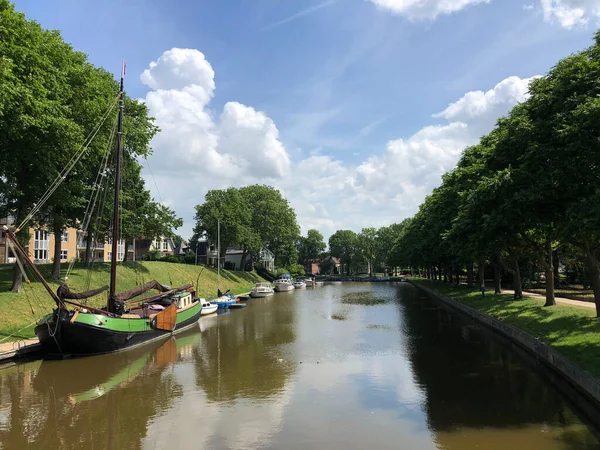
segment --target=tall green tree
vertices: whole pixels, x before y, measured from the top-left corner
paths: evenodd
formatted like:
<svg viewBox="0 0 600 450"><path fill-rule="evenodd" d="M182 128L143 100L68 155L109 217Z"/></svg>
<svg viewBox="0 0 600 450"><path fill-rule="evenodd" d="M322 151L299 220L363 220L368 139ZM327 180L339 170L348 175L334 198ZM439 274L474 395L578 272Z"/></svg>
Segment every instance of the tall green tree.
<svg viewBox="0 0 600 450"><path fill-rule="evenodd" d="M301 264L309 271L312 263L321 258L326 247L323 236L317 229L309 229L306 237L299 237L298 253L298 257Z"/></svg>
<svg viewBox="0 0 600 450"><path fill-rule="evenodd" d="M350 275L351 266L354 260L355 261L358 254L358 239L356 234L350 230L337 230L329 239L329 250L332 256L339 257L345 266L347 275Z"/></svg>
<svg viewBox="0 0 600 450"><path fill-rule="evenodd" d="M373 276L375 270L377 250L377 229L371 227L369 228L363 228L357 236L357 244L359 252L364 260L367 262L369 270L369 275Z"/></svg>

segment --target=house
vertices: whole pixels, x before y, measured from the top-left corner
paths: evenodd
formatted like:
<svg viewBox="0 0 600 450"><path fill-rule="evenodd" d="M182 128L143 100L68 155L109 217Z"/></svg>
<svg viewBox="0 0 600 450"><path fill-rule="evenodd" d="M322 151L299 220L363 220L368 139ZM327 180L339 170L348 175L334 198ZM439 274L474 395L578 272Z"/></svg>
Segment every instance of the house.
<svg viewBox="0 0 600 450"><path fill-rule="evenodd" d="M44 264L53 262L54 249L55 243L55 235L44 227L38 228L31 227L29 231L30 240L25 246L28 251L28 256L37 264ZM65 229L61 234L60 238L61 242L61 263L69 262L76 258L84 261L86 249L86 242L85 235L80 231L75 228L70 227ZM110 242L102 242L92 239L92 260L96 262L109 262L112 258L112 246ZM7 238L1 236L0 241L0 264L15 263L15 256L10 249ZM125 248L124 242L121 240L118 247L118 260L122 262ZM11 217L0 219L0 226L5 225L14 225L14 221Z"/></svg>
<svg viewBox="0 0 600 450"><path fill-rule="evenodd" d="M321 260L311 264L311 269L313 274L320 274L337 275L343 273L343 266L339 257L329 256ZM328 273L321 273L321 265L329 264L331 268Z"/></svg>
<svg viewBox="0 0 600 450"><path fill-rule="evenodd" d="M273 253L269 250L265 248L263 248L260 252L259 257L259 261L263 263L263 267L267 270L271 272L274 271L275 267L275 258Z"/></svg>
<svg viewBox="0 0 600 450"><path fill-rule="evenodd" d="M239 247L228 247L221 262L221 268L229 267L232 270L251 270L253 263L250 255L246 255L246 260L243 265L241 259L243 255L243 250ZM216 266L217 262L217 245L210 243L205 239L197 241L196 254L197 264L205 264L211 266ZM262 261L265 269L273 271L275 267L275 261L274 254L266 248L262 248L259 254L259 261Z"/></svg>

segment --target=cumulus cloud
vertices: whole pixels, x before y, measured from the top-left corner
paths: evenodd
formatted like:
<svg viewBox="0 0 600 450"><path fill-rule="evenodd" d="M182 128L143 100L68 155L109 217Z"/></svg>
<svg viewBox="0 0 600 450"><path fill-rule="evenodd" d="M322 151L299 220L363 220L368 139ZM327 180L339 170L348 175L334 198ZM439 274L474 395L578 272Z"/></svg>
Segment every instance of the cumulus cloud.
<svg viewBox="0 0 600 450"><path fill-rule="evenodd" d="M489 3L490 0L371 0L371 2L383 9L387 10L395 14L404 16L412 20L433 19L440 15L447 14L451 14L459 11L471 5L485 3Z"/></svg>
<svg viewBox="0 0 600 450"><path fill-rule="evenodd" d="M365 226L383 226L414 214L427 193L440 182L443 173L453 168L464 148L477 142L482 135L490 131L498 118L527 97L528 80L510 76L488 91L471 91L433 116L441 123L424 127L410 136L389 141L381 153L372 155L357 164L351 164L325 154L312 155L293 162L282 142L276 124L266 113L234 101L227 102L218 116L209 108L215 89L213 68L200 51L189 49L171 49L153 62L140 78L152 89L145 97L145 102L161 130L152 143L154 150L150 163L163 197L185 220L184 236L190 235L193 224L193 206L200 203L208 190L259 183L272 185L279 189L295 209L303 232L310 228L317 228L327 237L339 228L349 228L358 231Z"/></svg>
<svg viewBox="0 0 600 450"><path fill-rule="evenodd" d="M205 192L211 188L219 188L229 185L243 185L271 178L275 179L288 175L291 160L279 137L279 133L275 124L265 113L236 102L226 103L222 113L217 121L209 107L215 91L214 71L202 52L194 49L174 48L165 52L141 74L141 81L152 89L145 97L145 102L161 131L152 142L154 153L151 162L161 181L160 186L163 196L169 200L177 210L190 209L189 201L200 203ZM199 194L197 199L190 199L191 186ZM190 215L186 214L186 222L190 222ZM185 223L189 231L191 223Z"/></svg>
<svg viewBox="0 0 600 450"><path fill-rule="evenodd" d="M577 26L586 25L591 18L597 25L600 21L600 1L596 0L539 0L541 5L545 21L552 23L556 22L565 28L570 29Z"/></svg>

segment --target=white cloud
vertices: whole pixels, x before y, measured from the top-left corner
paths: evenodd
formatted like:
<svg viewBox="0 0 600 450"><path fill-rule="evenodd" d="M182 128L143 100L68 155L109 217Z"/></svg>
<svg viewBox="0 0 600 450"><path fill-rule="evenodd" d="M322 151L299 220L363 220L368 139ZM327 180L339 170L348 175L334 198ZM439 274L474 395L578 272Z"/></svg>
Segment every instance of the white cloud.
<svg viewBox="0 0 600 450"><path fill-rule="evenodd" d="M592 19L596 24L600 23L600 0L540 0L544 16L544 20L551 23L557 22L563 27L568 29L587 24Z"/></svg>
<svg viewBox="0 0 600 450"><path fill-rule="evenodd" d="M140 80L151 88L144 100L161 131L152 142L154 153L150 160L155 174L160 180L159 184L162 196L173 205L186 221L186 235L192 227L191 214L181 211L191 209L193 205L201 202L206 190L233 185L237 186L285 176L289 173L290 158L279 138L279 133L273 121L264 113L236 102L226 103L218 121L208 107L215 91L214 70L199 50L174 48L165 52L142 73ZM195 198L189 198L192 190Z"/></svg>
<svg viewBox="0 0 600 450"><path fill-rule="evenodd" d="M526 98L529 80L511 76L489 90L469 92L434 116L440 123L422 128L411 136L390 141L381 154L374 154L357 164L347 163L325 154L298 153L294 163L281 141L276 123L265 113L233 101L226 103L220 116L214 115L209 108L214 89L214 72L202 54L196 50L173 49L163 54L142 76L142 80L153 88L146 96L145 101L162 131L153 141L154 152L150 162L164 201L169 203L185 221L184 235L190 235L193 224L193 207L202 202L207 190L258 183L272 185L279 189L295 209L303 232L316 227L327 237L339 228L349 228L357 231L366 226L383 226L414 214L427 193L440 182L443 173L453 168L464 148L477 142L480 136L490 131L498 117L508 112L512 106Z"/></svg>
<svg viewBox="0 0 600 450"><path fill-rule="evenodd" d="M491 0L371 0L374 4L395 14L404 16L412 20L433 19L440 15L447 14L451 14L459 11L469 6L484 3L489 3Z"/></svg>

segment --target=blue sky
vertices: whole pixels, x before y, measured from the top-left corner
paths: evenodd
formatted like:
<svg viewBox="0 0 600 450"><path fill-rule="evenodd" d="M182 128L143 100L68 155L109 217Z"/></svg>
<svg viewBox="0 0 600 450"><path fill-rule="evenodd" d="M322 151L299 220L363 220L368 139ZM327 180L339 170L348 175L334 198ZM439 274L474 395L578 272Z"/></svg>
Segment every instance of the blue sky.
<svg viewBox="0 0 600 450"><path fill-rule="evenodd" d="M590 45L600 14L600 0L249 0L159 1L17 0L17 9L47 28L58 29L75 48L88 54L91 61L118 74L121 56L127 58L127 92L146 101L164 132L153 144L156 153L149 160L164 201L173 206L186 222L182 234L189 236L193 225L193 209L208 189L256 183L268 183L280 188L295 208L303 231L315 226L327 236L337 229L385 225L412 215L426 194L439 182L441 173L452 168L463 148L491 129L495 120L526 96L527 78L543 74L561 58Z"/></svg>

